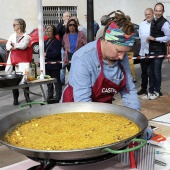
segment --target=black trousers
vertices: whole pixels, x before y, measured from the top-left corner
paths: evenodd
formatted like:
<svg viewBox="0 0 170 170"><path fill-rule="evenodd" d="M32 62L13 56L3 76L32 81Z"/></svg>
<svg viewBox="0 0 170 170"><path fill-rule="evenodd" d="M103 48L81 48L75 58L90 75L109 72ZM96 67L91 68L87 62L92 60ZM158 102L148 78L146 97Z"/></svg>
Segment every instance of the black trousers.
<svg viewBox="0 0 170 170"><path fill-rule="evenodd" d="M13 98L14 98L14 100L18 100L19 97L19 90L18 89L14 89L12 91L13 92ZM24 91L24 95L27 100L27 96L28 96L29 99L29 94L28 93L26 94L26 92ZM29 90L29 87L24 88L23 90L26 89L26 90ZM28 95L26 96L26 95Z"/></svg>
<svg viewBox="0 0 170 170"><path fill-rule="evenodd" d="M141 59L140 63L141 67L141 88L145 90L147 90L148 82L148 71L149 59Z"/></svg>
<svg viewBox="0 0 170 170"><path fill-rule="evenodd" d="M57 80L57 82L55 83L51 83L47 85L48 89L48 95L47 100L49 100L53 98L54 96L54 99L59 101L61 99L62 89L62 84L60 78L60 70L52 70L46 69L46 74L51 76L51 78L56 78Z"/></svg>
<svg viewBox="0 0 170 170"><path fill-rule="evenodd" d="M18 100L19 96L19 90L18 89L14 89L12 90L13 96L13 98L15 101ZM26 100L26 102L30 102L29 94L25 92L25 90L24 89L28 90L29 92L29 87L27 87L25 88L23 89L25 98ZM13 71L15 71L15 67L13 65Z"/></svg>

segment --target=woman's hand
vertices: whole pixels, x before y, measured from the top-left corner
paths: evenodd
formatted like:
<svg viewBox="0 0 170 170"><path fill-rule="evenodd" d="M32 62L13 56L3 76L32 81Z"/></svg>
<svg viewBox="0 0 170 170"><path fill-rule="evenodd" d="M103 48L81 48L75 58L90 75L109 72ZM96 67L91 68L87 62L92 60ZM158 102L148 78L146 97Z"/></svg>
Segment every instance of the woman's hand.
<svg viewBox="0 0 170 170"><path fill-rule="evenodd" d="M11 46L12 46L11 50L16 50L15 46L14 48L15 43L11 42Z"/></svg>
<svg viewBox="0 0 170 170"><path fill-rule="evenodd" d="M11 50L15 50L17 48L14 48L14 43L12 42L9 44L12 46Z"/></svg>
<svg viewBox="0 0 170 170"><path fill-rule="evenodd" d="M16 50L16 48L12 47L11 50Z"/></svg>
<svg viewBox="0 0 170 170"><path fill-rule="evenodd" d="M65 26L66 28L68 20L64 20L64 22L63 26Z"/></svg>
<svg viewBox="0 0 170 170"><path fill-rule="evenodd" d="M11 46L14 47L14 43L12 42L11 41Z"/></svg>

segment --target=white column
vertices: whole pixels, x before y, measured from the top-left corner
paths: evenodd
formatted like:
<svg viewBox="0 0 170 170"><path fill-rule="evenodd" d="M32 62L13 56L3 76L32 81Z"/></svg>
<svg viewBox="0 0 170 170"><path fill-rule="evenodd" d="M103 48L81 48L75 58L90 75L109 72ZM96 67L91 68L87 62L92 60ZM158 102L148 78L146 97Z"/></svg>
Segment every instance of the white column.
<svg viewBox="0 0 170 170"><path fill-rule="evenodd" d="M43 13L42 4L42 0L37 0L38 16L38 26L39 42L39 47L40 63L40 70L43 70L44 76L45 74L45 65L44 50L44 39L43 24Z"/></svg>
<svg viewBox="0 0 170 170"><path fill-rule="evenodd" d="M43 13L42 4L42 0L37 0L38 17L38 26L39 42L39 47L40 63L40 70L43 70L44 76L45 74L45 65L44 50L44 33L43 28L44 30L43 25ZM47 86L45 85L42 86L44 92L46 93L47 91ZM44 101L44 97L42 97L42 101ZM42 95L43 96L44 96L43 92Z"/></svg>

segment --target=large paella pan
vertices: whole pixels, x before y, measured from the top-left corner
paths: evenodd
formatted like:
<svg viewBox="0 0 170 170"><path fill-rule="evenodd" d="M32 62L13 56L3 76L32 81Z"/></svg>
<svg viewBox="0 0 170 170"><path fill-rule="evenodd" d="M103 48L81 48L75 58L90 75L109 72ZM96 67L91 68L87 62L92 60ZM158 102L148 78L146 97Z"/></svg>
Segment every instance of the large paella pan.
<svg viewBox="0 0 170 170"><path fill-rule="evenodd" d="M46 159L63 160L74 160L89 159L108 154L110 150L116 150L126 147L134 138L139 137L143 133L146 128L148 124L147 118L144 115L137 111L129 108L117 105L108 104L102 103L87 102L85 103L64 103L58 104L48 105L37 107L32 108L19 111L5 117L0 120L0 142L5 145L11 149L16 151L29 157ZM22 147L18 147L10 144L7 141L4 137L6 133L12 130L10 129L15 129L18 124L28 121L34 118L54 114L70 113L71 112L75 113L80 112L86 113L84 112L106 113L119 115L129 119L138 125L140 129L139 133L132 136L127 139L114 143L107 145L85 149L67 150L39 150L26 148ZM115 152L113 151L113 153L117 153Z"/></svg>

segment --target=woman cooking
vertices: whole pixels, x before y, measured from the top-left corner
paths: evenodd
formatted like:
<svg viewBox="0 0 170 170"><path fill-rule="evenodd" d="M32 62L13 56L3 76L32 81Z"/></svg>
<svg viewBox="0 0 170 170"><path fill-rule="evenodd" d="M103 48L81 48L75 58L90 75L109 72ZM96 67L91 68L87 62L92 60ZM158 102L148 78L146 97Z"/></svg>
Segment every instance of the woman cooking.
<svg viewBox="0 0 170 170"><path fill-rule="evenodd" d="M120 92L124 105L133 109L140 110L140 103L138 99L137 92L134 85L130 70L127 53L131 48L135 41L134 26L131 22L127 20L124 13L120 11L115 11L114 16L109 19L104 31L103 36L101 39L89 43L74 53L73 57L71 62L72 64L68 79L69 83L63 92L62 102L95 102L112 103L113 95Z"/></svg>

